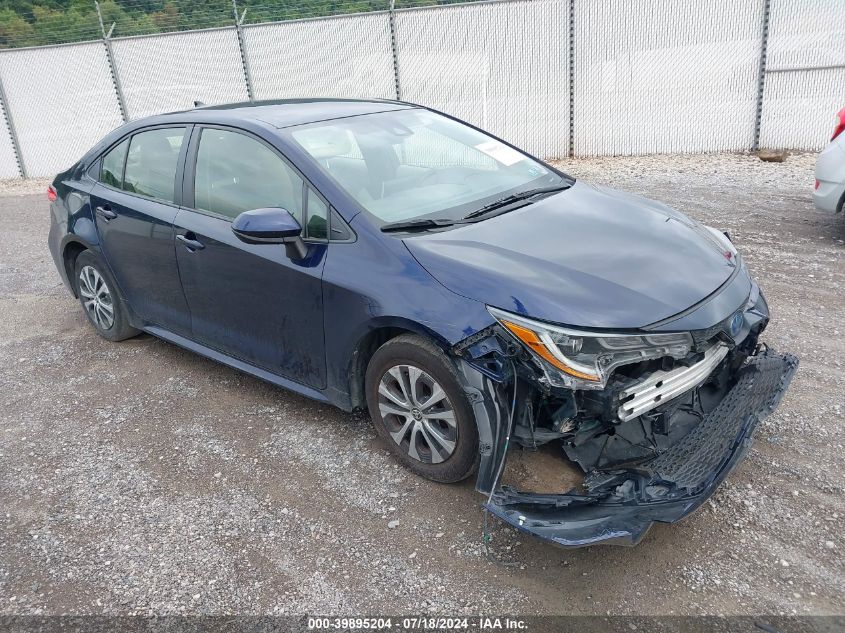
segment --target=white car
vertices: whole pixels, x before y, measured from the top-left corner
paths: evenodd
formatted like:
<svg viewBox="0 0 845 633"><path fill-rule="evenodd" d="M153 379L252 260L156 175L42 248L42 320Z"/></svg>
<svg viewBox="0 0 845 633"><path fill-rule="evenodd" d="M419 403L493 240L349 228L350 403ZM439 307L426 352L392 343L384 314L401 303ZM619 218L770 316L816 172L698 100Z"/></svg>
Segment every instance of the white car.
<svg viewBox="0 0 845 633"><path fill-rule="evenodd" d="M841 212L845 203L845 107L838 112L833 135L830 143L820 154L817 160L815 175L815 188L813 196L815 206L819 209L832 212Z"/></svg>

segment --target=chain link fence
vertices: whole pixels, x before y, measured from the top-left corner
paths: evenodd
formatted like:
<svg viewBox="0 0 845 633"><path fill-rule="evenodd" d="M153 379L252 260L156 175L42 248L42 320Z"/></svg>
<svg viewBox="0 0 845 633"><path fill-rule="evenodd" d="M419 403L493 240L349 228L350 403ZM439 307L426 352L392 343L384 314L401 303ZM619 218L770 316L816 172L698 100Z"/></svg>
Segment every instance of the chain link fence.
<svg viewBox="0 0 845 633"><path fill-rule="evenodd" d="M821 142L825 142L832 128L835 113L845 106L845 2L824 0L771 0L771 11L762 115L761 145L772 147L793 147L816 148L812 141L823 131Z"/></svg>
<svg viewBox="0 0 845 633"><path fill-rule="evenodd" d="M363 97L392 99L396 97L391 39L390 17L387 11L363 14L345 15L314 19L305 19L261 25L247 25L242 28L244 49L256 99L341 96L356 98Z"/></svg>
<svg viewBox="0 0 845 633"><path fill-rule="evenodd" d="M102 41L49 47L0 51L0 79L4 87L6 117L16 135L21 154L18 158L20 173L3 171L1 177L28 176L48 176L69 166L100 138L123 122L115 92L106 52Z"/></svg>
<svg viewBox="0 0 845 633"><path fill-rule="evenodd" d="M426 105L468 120L541 157L744 151L765 147L813 150L825 146L835 112L845 105L845 27L841 0L498 0L418 6L431 0L351 0L331 4L337 14L267 23L253 22L269 15L260 3L240 8L225 3L196 13L194 19L213 25L230 19L230 26L185 31L163 11L153 26L172 32L113 38L127 28L123 13L110 23L110 5L103 4L100 40L85 43L0 50L0 178L52 175L68 166L105 133L125 121L157 113L190 108L196 100L207 104L311 96L397 98ZM69 35L91 37L87 23Z"/></svg>
<svg viewBox="0 0 845 633"><path fill-rule="evenodd" d="M234 28L213 29L116 39L111 42L115 65L115 73L119 78L129 120L160 113L191 108L196 100L210 104L246 101L248 97L237 34Z"/></svg>
<svg viewBox="0 0 845 633"><path fill-rule="evenodd" d="M728 0L673 0L638 0L631 2L595 0L575 4L575 126L574 153L580 155L714 152L751 149L753 145L757 82L762 36L762 6L761 2Z"/></svg>
<svg viewBox="0 0 845 633"><path fill-rule="evenodd" d="M548 158L567 156L569 131L568 2L557 0L514 0L453 6L398 10L395 18L398 85L402 99L439 109L485 129L522 147L531 153Z"/></svg>
<svg viewBox="0 0 845 633"><path fill-rule="evenodd" d="M16 150L14 146L14 140L11 134L4 105L5 99L0 97L0 178L7 178L20 176L21 174ZM0 83L0 94L4 91Z"/></svg>

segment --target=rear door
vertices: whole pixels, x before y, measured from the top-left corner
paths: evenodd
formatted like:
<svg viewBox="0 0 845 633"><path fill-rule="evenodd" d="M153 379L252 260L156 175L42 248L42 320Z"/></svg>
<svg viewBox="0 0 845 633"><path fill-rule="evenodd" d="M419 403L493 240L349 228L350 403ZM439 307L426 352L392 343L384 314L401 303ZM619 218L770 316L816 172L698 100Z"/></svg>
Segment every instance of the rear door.
<svg viewBox="0 0 845 633"><path fill-rule="evenodd" d="M179 279L174 242L174 221L177 215L181 187L177 188L177 181L181 184L188 129L185 125L141 130L113 147L99 160L99 179L89 195L103 252L118 284L134 312L143 320L182 335L190 334L190 317Z"/></svg>
<svg viewBox="0 0 845 633"><path fill-rule="evenodd" d="M239 130L208 126L196 129L188 152L184 207L176 218L176 252L182 284L192 317L192 338L209 347L305 385L319 389L326 387L323 318L322 274L327 252L327 206L306 184L300 175L278 152L262 140ZM280 244L248 245L239 240L231 230L232 220L243 211L265 207L281 207L292 213L306 229L307 258L291 261Z"/></svg>

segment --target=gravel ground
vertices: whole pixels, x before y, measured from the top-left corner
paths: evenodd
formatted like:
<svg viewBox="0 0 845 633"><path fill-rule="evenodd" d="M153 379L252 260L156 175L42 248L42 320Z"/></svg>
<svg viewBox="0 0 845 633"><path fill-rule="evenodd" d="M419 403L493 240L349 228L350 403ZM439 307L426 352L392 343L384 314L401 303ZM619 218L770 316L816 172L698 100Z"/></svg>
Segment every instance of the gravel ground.
<svg viewBox="0 0 845 633"><path fill-rule="evenodd" d="M366 418L316 404L147 336L112 345L96 336L61 283L45 246L48 223L45 183L1 183L0 209L5 227L0 253L0 611L5 614L316 613L336 612L475 614L842 614L845 591L845 478L841 466L843 453L845 218L816 212L811 203L813 155L794 155L784 164L765 164L745 155L615 158L565 161L564 168L576 176L660 199L709 224L729 230L767 294L774 315L764 341L801 356L801 367L779 410L760 427L749 457L701 510L676 526L656 525L639 546L557 550L494 521L493 558L486 557L481 542L482 511L471 483L447 487L419 479L396 465L381 446Z"/></svg>

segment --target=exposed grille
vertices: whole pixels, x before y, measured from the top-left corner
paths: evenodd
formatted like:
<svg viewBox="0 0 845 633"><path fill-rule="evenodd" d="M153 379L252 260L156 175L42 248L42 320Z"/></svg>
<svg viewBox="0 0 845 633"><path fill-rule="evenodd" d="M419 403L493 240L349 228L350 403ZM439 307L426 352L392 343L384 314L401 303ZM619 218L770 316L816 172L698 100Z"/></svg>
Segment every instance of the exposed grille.
<svg viewBox="0 0 845 633"><path fill-rule="evenodd" d="M680 367L667 371L657 371L641 382L624 390L620 394L621 404L617 413L620 420L626 421L643 414L663 404L697 386L706 380L728 353L728 346L715 344L706 351L702 360L690 367Z"/></svg>

